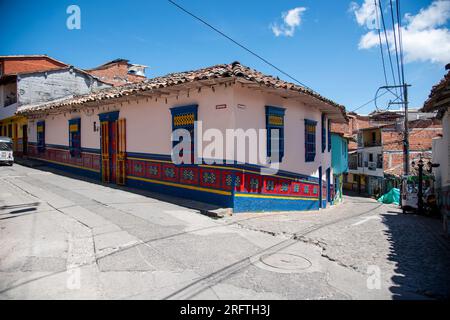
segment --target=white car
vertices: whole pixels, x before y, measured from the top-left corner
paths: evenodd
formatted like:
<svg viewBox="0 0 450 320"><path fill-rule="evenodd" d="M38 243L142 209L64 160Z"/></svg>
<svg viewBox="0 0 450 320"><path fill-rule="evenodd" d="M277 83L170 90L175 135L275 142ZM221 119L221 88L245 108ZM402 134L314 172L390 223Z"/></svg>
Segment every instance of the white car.
<svg viewBox="0 0 450 320"><path fill-rule="evenodd" d="M10 166L12 166L14 162L13 150L12 146L12 142L11 138L7 137L0 137L0 164L6 164Z"/></svg>

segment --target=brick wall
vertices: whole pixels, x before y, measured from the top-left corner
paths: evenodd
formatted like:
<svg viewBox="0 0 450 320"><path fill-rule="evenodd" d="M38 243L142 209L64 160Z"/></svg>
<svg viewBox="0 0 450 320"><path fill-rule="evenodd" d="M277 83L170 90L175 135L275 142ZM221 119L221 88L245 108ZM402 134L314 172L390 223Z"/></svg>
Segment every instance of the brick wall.
<svg viewBox="0 0 450 320"><path fill-rule="evenodd" d="M413 121L409 123L410 131L409 139L410 151L410 162L419 160L421 156L427 159L431 158L432 142L433 138L442 135L442 126L439 120L435 119L430 120L425 120ZM392 127L390 128L384 128L382 131L383 155L383 166L385 173L399 175L403 175L403 132L396 130Z"/></svg>
<svg viewBox="0 0 450 320"><path fill-rule="evenodd" d="M136 75L128 74L128 64L125 62L118 62L120 63L115 63L102 67L98 69L87 70L87 72L97 77L101 80L105 82L109 83L115 86L123 85L132 82L130 83L140 82L146 79L145 77Z"/></svg>

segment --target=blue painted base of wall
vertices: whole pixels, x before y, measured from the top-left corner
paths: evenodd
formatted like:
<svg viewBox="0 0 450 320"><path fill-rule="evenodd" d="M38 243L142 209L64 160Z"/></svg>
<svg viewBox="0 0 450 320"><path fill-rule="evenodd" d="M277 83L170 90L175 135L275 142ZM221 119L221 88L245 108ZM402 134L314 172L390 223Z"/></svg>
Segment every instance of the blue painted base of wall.
<svg viewBox="0 0 450 320"><path fill-rule="evenodd" d="M127 179L126 185L131 187L169 195L207 203L215 205L222 208L232 208L233 204L232 195L224 195L201 191L199 190L193 190L158 184L145 181L135 180L131 179Z"/></svg>
<svg viewBox="0 0 450 320"><path fill-rule="evenodd" d="M301 200L297 199L293 200L285 199L263 198L241 197L239 196L234 198L234 206L233 211L234 213L245 212L255 212L278 211L300 211L315 210L319 210L319 200Z"/></svg>

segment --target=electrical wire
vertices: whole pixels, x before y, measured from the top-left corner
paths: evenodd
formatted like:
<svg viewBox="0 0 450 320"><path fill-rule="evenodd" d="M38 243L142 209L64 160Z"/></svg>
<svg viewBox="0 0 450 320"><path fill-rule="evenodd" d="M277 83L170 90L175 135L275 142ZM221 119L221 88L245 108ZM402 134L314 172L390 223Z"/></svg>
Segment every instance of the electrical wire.
<svg viewBox="0 0 450 320"><path fill-rule="evenodd" d="M388 37L387 36L386 23L385 25L384 15L382 9L381 1L378 1L383 29L384 34L387 48L390 65L391 70L394 84L395 87L397 85L396 81L395 74L393 66L391 54ZM398 91L396 87L397 97L398 95Z"/></svg>
<svg viewBox="0 0 450 320"><path fill-rule="evenodd" d="M401 79L400 64L399 59L399 55L397 43L397 38L395 25L395 21L393 9L393 4L392 0L390 0L390 7L392 24L394 40L395 48L396 59L397 65L397 70L398 74L399 84L402 84ZM403 90L400 89L400 96L404 97L403 96ZM404 100L402 97L402 101Z"/></svg>
<svg viewBox="0 0 450 320"><path fill-rule="evenodd" d="M380 48L381 57L382 61L383 71L385 81L385 85L388 86L388 82L387 78L385 62L384 57L383 47L380 30L381 28L379 20L377 5L377 0L374 0L375 10L375 11L377 26L378 35Z"/></svg>
<svg viewBox="0 0 450 320"><path fill-rule="evenodd" d="M391 92L390 91L386 91L379 95L378 96L378 92L377 90L376 97L367 102L352 110L349 112L354 112L371 103L372 102L377 101L375 100L382 96L386 94L387 92Z"/></svg>
<svg viewBox="0 0 450 320"><path fill-rule="evenodd" d="M168 0L168 2L186 13L195 19L201 22L219 34L232 42L246 51L259 59L270 66L297 83L311 91L317 93L312 88L301 82L269 61L237 41L232 38L203 19L194 14L183 7L174 1L172 0Z"/></svg>

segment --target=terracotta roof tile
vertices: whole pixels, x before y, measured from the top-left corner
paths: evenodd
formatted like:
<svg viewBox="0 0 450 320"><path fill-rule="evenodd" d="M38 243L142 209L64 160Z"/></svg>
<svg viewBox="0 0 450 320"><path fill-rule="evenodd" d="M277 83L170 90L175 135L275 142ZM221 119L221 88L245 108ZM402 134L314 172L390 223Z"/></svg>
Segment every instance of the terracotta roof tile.
<svg viewBox="0 0 450 320"><path fill-rule="evenodd" d="M260 72L240 64L239 62L232 62L234 63L217 65L197 70L173 73L163 76L149 79L138 83L134 83L118 87L108 88L89 94L71 97L65 100L32 106L23 106L19 108L17 114L31 114L58 108L63 107L77 106L88 102L112 99L132 95L139 92L165 88L181 84L204 80L209 80L223 78L234 78L249 81L260 85L264 85L269 88L284 89L305 94L313 97L339 110L345 120L346 114L344 106L336 103L305 87L290 83Z"/></svg>

